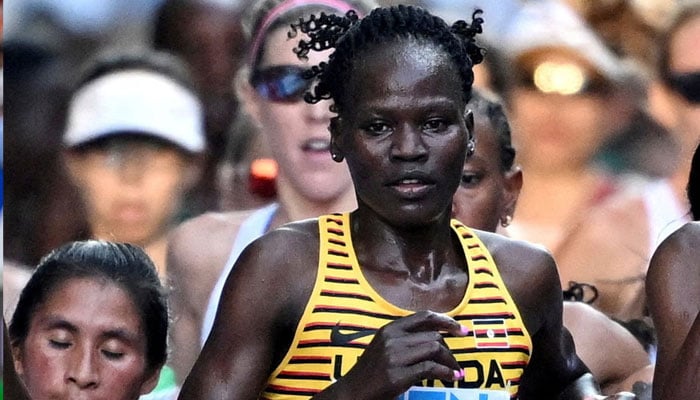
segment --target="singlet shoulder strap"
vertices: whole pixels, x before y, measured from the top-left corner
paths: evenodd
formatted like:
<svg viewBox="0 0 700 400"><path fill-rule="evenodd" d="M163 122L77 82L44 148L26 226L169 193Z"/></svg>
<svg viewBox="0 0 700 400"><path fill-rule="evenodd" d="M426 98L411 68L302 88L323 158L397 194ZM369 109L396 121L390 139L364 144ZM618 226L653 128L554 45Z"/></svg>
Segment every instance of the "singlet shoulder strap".
<svg viewBox="0 0 700 400"><path fill-rule="evenodd" d="M271 222L275 214L279 207L279 203L273 203L256 211L243 221L238 231L228 258L209 297L209 299L202 323L202 329L200 339L200 344L204 344L212 328L224 284L236 261L245 247L269 230Z"/></svg>

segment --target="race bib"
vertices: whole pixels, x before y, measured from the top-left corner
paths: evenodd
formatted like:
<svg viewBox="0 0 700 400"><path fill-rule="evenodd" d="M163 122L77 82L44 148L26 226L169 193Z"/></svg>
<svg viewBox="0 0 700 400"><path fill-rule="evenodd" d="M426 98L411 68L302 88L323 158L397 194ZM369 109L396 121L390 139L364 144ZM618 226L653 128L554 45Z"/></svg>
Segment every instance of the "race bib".
<svg viewBox="0 0 700 400"><path fill-rule="evenodd" d="M397 400L510 400L510 395L507 391L497 390L471 389L449 388L413 387L412 387L406 392L397 398Z"/></svg>

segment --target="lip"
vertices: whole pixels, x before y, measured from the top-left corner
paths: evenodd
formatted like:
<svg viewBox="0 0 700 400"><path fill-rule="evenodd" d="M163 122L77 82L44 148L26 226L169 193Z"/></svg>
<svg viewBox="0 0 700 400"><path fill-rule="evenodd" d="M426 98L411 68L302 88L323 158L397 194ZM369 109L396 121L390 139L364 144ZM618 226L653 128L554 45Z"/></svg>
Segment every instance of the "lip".
<svg viewBox="0 0 700 400"><path fill-rule="evenodd" d="M309 139L302 143L301 149L306 152L322 152L329 155L330 149L330 140L323 138L325 139Z"/></svg>
<svg viewBox="0 0 700 400"><path fill-rule="evenodd" d="M393 180L386 185L396 191L401 197L409 199L416 199L425 196L435 185L435 180L425 173L413 171L402 175L400 179Z"/></svg>
<svg viewBox="0 0 700 400"><path fill-rule="evenodd" d="M137 223L142 221L146 216L146 208L142 206L134 205L123 205L115 209L115 214L119 220L124 222L131 223Z"/></svg>

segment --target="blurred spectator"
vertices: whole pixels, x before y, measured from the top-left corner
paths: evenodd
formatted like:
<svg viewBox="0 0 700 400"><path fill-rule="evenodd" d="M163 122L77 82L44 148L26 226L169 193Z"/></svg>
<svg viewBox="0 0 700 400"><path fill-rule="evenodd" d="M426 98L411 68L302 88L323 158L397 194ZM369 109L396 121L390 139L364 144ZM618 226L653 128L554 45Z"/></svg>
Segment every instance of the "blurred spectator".
<svg viewBox="0 0 700 400"><path fill-rule="evenodd" d="M65 147L64 158L71 179L78 189L84 205L89 230L83 233L87 237L131 243L143 247L154 262L161 276L165 275L166 234L176 218L183 195L198 179L199 156L204 149L203 117L201 105L193 90L187 70L175 57L164 53L139 52L109 52L97 58L84 74L71 99L63 141Z"/></svg>
<svg viewBox="0 0 700 400"><path fill-rule="evenodd" d="M513 138L525 176L515 221L507 230L511 236L543 244L553 253L559 267L562 286L583 295L585 300L607 313L623 320L643 316L643 285L649 253L653 247L644 235L630 233L637 231L646 232L644 219L626 221L609 214L605 205L627 188L612 174L595 165L594 160L602 145L629 125L638 109L630 94L638 91L630 85L629 70L603 43L569 7L555 0L525 3L502 40L504 53L512 63L508 85L504 93L513 126ZM619 232L613 222L632 232Z"/></svg>
<svg viewBox="0 0 700 400"><path fill-rule="evenodd" d="M3 46L5 86L5 132L5 205L4 257L28 265L35 265L43 254L67 241L78 239L86 228L81 219L80 208L74 206L77 198L60 166L61 137L67 104L72 86L83 63L107 44L118 45L138 45L143 40L144 23L149 20L153 9L161 0L107 0L98 2L81 0L29 0L4 3L4 29Z"/></svg>
<svg viewBox="0 0 700 400"><path fill-rule="evenodd" d="M219 208L216 181L218 175L217 168L224 155L233 134L231 129L238 112L238 106L233 86L234 76L245 56L245 44L241 23L241 14L251 0L241 0L219 1L213 0L165 0L157 11L153 31L153 44L156 49L164 50L177 54L189 65L197 91L204 105L207 148L203 177L196 190L189 214L196 214L205 211ZM243 203L239 208L246 208L251 205Z"/></svg>
<svg viewBox="0 0 700 400"><path fill-rule="evenodd" d="M41 256L62 243L77 237L77 232L83 229L78 210L73 206L75 199L60 166L59 154L65 110L70 93L70 82L74 81L77 62L75 51L93 49L95 44L59 35L57 28L51 28L46 36L6 36L3 43L4 63L4 161L5 186L4 191L4 257L28 265L35 265Z"/></svg>
<svg viewBox="0 0 700 400"><path fill-rule="evenodd" d="M678 9L668 28L660 38L658 44L657 78L650 92L650 107L654 116L668 128L678 147L679 156L668 181L673 189L676 205L686 211L688 206L685 193L693 152L700 139L700 50L700 1L685 1Z"/></svg>

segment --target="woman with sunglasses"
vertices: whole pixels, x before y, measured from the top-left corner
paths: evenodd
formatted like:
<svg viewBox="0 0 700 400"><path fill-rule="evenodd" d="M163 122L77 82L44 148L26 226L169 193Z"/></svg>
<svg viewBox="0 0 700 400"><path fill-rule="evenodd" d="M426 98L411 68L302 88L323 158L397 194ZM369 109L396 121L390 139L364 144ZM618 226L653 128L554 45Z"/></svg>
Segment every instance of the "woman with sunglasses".
<svg viewBox="0 0 700 400"><path fill-rule="evenodd" d="M512 68L502 94L507 105L513 129L513 140L518 148L518 161L526 175L518 203L517 218L505 229L511 237L541 244L551 251L558 265L561 284L574 296L592 305L607 314L623 320L642 317L644 313L644 276L652 247L647 237L635 233L646 222L637 218L625 222L606 206L625 193L627 187L611 172L600 167L595 158L605 143L613 138L627 124L632 107L625 91L626 71L618 59L570 8L560 2L525 2L502 46Z"/></svg>
<svg viewBox="0 0 700 400"><path fill-rule="evenodd" d="M659 42L658 78L650 91L650 107L656 117L667 126L677 145L678 151L676 166L668 180L676 201L682 209L687 210L686 191L687 178L690 170L691 161L696 145L700 140L700 54L697 50L700 43L700 1L690 1L679 4L675 15Z"/></svg>
<svg viewBox="0 0 700 400"><path fill-rule="evenodd" d="M172 304L174 317L172 359L179 383L184 379L195 361L212 325L226 277L244 247L262 234L287 222L318 216L325 213L352 210L356 204L350 176L345 163L336 163L330 158L328 125L332 115L327 100L309 107L301 98L313 82L302 77L303 71L313 64L327 59L325 53L313 54L308 61L301 61L292 51L296 42L288 38L290 24L317 12L342 14L352 9L362 16L371 9L372 3L364 0L265 0L250 7L243 21L250 45L246 67L237 74L236 89L244 110L249 115L278 166L276 181L277 202L258 210L226 213L209 213L186 222L170 237L168 267L173 288Z"/></svg>
<svg viewBox="0 0 700 400"><path fill-rule="evenodd" d="M646 285L651 315L658 332L658 355L654 378L653 400L689 399L697 396L700 391L700 316L700 250L698 246L700 242L700 145L698 145L692 159L687 190L694 222L689 222L666 239L659 247L652 257Z"/></svg>
<svg viewBox="0 0 700 400"><path fill-rule="evenodd" d="M522 399L589 399L597 396L586 367L577 357L561 322L561 291L554 262L541 248L486 232L475 232L451 218L452 199L461 178L464 161L474 151L472 115L467 106L473 80L472 65L481 61L481 49L474 43L483 21L475 15L471 24L459 20L451 26L424 10L408 6L377 8L361 20L353 12L343 16L316 15L294 26L311 38L300 40L296 51L302 58L334 47L328 63L314 66L311 72L320 81L305 98L309 103L331 98L336 116L330 121L332 159L347 160L359 205L351 213L336 213L290 224L266 234L246 248L227 281L213 330L181 393L180 399L433 399L437 398ZM524 279L533 274L538 280Z"/></svg>
<svg viewBox="0 0 700 400"><path fill-rule="evenodd" d="M700 3L694 1L679 7L675 16L659 43L659 82L650 88L650 107L656 117L667 126L677 145L677 157L667 162L676 164L670 177L637 185L632 191L620 191L594 210L585 214L583 219L568 242L568 248L554 254L564 279L576 273L578 277L570 279L590 283L597 287L601 295L592 305L619 319L644 318L648 315L645 284L645 278L650 259L656 248L666 237L691 219L685 193L693 152L700 138L700 54L697 50L700 36ZM637 273L624 276L623 272L637 269ZM616 302L627 307L612 307ZM528 182L531 175L528 169Z"/></svg>

